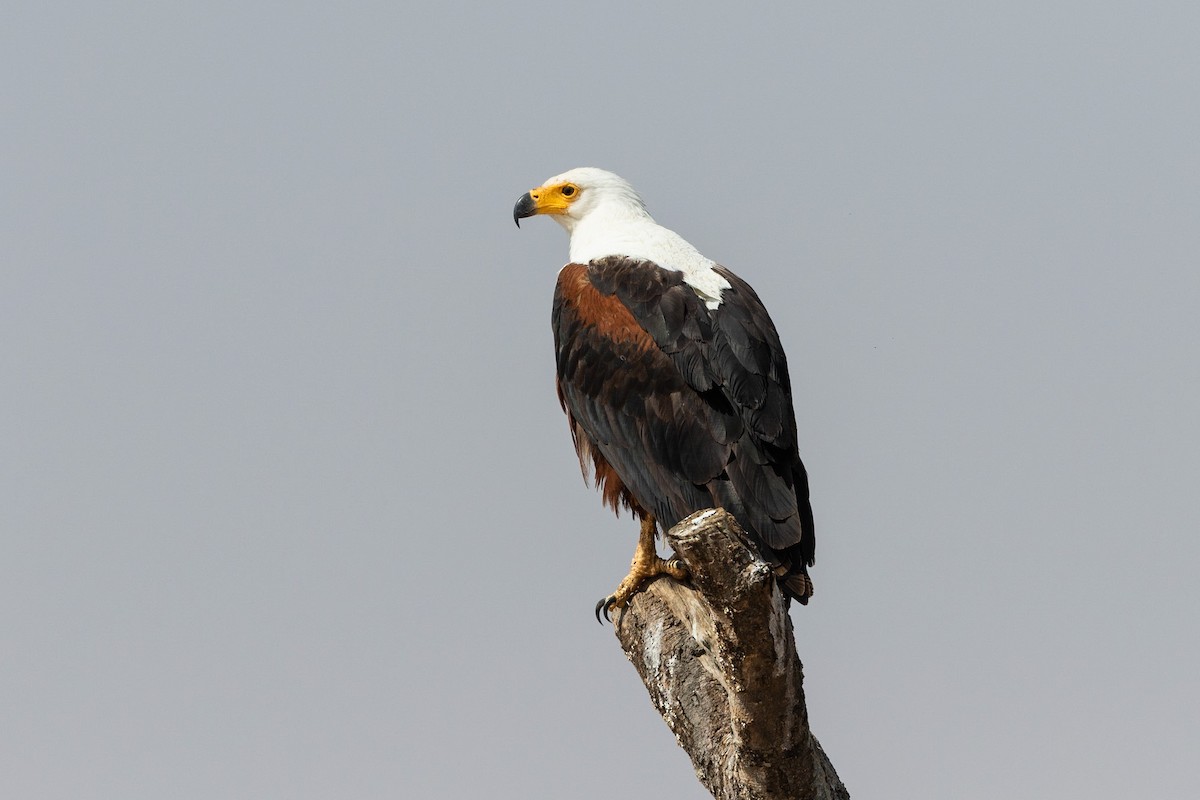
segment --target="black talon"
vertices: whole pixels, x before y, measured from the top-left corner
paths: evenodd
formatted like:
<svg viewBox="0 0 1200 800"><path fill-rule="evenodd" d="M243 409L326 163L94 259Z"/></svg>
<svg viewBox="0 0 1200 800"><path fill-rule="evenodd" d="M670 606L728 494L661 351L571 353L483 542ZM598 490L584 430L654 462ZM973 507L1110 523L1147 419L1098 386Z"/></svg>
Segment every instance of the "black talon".
<svg viewBox="0 0 1200 800"><path fill-rule="evenodd" d="M595 608L595 615L598 623L603 624L601 617L602 610L605 619L611 623L611 619L609 615L610 610L616 600L612 595L599 600Z"/></svg>

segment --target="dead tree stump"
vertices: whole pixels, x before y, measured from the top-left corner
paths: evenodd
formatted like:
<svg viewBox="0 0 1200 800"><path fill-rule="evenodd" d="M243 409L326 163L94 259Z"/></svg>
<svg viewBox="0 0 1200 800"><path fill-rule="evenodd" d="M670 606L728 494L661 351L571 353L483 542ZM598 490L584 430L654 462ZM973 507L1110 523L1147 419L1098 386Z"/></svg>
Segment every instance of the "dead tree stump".
<svg viewBox="0 0 1200 800"><path fill-rule="evenodd" d="M641 676L657 709L691 759L698 778L717 800L848 800L848 793L809 727L803 689L803 676L785 600L769 567L762 561L733 517L722 510L705 510L686 518L667 533L667 541L692 573L687 584L660 577L652 582L615 617L614 629L624 651Z"/></svg>

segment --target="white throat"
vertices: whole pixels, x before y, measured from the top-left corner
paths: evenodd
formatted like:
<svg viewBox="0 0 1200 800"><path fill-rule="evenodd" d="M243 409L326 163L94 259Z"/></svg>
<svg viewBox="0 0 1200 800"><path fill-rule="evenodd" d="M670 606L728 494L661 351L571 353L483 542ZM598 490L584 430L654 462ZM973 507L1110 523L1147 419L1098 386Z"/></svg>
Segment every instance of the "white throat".
<svg viewBox="0 0 1200 800"><path fill-rule="evenodd" d="M702 255L697 249L676 233L656 223L644 208L620 204L606 203L593 208L580 220L564 215L552 217L566 229L570 237L569 255L571 262L585 264L595 259L616 255L648 260L663 268L683 273L685 282L703 299L710 310L719 307L723 291L731 286L729 282L715 271L716 263Z"/></svg>

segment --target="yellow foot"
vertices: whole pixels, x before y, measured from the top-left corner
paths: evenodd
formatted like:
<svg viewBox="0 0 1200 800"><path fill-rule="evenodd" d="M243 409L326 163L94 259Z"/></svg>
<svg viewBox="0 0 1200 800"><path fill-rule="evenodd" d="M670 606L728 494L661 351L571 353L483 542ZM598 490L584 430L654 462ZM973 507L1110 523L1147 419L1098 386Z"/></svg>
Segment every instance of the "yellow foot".
<svg viewBox="0 0 1200 800"><path fill-rule="evenodd" d="M610 614L612 609L625 607L632 597L646 581L659 575L666 574L678 580L685 580L689 575L688 570L679 559L664 560L656 556L651 564L635 566L612 594L602 599L597 603L595 612L597 620L601 622L601 615L611 622Z"/></svg>
<svg viewBox="0 0 1200 800"><path fill-rule="evenodd" d="M596 620L602 624L601 615L611 622L610 612L614 608L623 608L646 581L665 573L678 580L684 580L690 575L686 567L679 559L664 560L657 555L654 546L655 521L651 516L642 521L642 528L638 546L634 556L629 574L622 580L614 593L600 600L595 607Z"/></svg>

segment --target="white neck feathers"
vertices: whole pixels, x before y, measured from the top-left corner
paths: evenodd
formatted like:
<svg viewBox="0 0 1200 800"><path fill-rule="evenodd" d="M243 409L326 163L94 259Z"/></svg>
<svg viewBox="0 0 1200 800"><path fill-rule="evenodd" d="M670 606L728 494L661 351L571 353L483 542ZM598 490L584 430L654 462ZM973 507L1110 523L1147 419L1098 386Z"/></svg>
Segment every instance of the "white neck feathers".
<svg viewBox="0 0 1200 800"><path fill-rule="evenodd" d="M720 306L722 292L730 286L727 280L715 271L716 263L702 255L697 249L676 233L656 223L643 206L623 203L604 203L592 208L581 220L563 216L554 217L570 234L569 254L571 262L584 263L607 256L618 255L651 261L665 269L682 272L685 280L705 302L709 310Z"/></svg>

